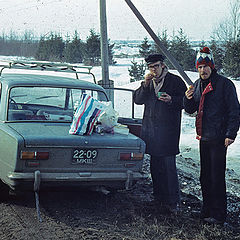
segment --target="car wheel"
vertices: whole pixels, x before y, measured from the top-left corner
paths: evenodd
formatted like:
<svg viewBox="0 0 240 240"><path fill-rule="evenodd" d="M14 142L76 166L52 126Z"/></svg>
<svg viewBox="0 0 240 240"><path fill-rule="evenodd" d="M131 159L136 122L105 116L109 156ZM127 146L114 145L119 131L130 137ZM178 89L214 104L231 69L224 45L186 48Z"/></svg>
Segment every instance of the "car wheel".
<svg viewBox="0 0 240 240"><path fill-rule="evenodd" d="M7 185L5 184L0 180L0 201L2 201L8 198L9 189Z"/></svg>

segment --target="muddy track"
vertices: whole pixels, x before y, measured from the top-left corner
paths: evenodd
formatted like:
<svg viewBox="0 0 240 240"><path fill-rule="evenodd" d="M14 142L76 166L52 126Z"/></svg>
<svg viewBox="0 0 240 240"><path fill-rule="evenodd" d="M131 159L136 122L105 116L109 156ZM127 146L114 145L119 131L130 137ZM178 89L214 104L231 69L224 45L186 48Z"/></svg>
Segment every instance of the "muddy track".
<svg viewBox="0 0 240 240"><path fill-rule="evenodd" d="M1 224L0 239L8 240L13 239L98 239L113 239L115 236L117 240L125 238L125 230L119 230L119 224L127 224L133 215L134 207L126 194L123 193L106 196L102 193L81 191L83 192L64 192L40 193L40 206L42 222L39 222L35 206L34 194L30 193L20 197L10 197L6 196L4 201L0 203L1 212L0 217L0 226ZM124 209L125 214L122 214ZM131 239L135 239L133 236Z"/></svg>
<svg viewBox="0 0 240 240"><path fill-rule="evenodd" d="M0 235L1 239L22 239L24 235L28 239L32 238L33 239L45 239L41 233L39 224L37 220L37 216L36 212L33 198L28 193L28 196L22 197L9 196L5 195L5 200L0 204L1 208L1 216L0 220L1 224L1 231Z"/></svg>
<svg viewBox="0 0 240 240"><path fill-rule="evenodd" d="M7 192L1 189L0 204L0 240L36 240L51 239L55 240L62 239L95 239L113 240L123 239L127 240L166 239L168 235L176 237L178 233L179 239L186 239L182 237L183 233L191 240L192 232L195 228L196 234L202 231L213 234L210 229L204 227L197 218L191 215L192 210L198 210L200 207L200 199L195 195L199 193L198 179L193 169L184 169L183 165L179 164L181 171L179 171L179 177L182 193L182 207L183 211L180 216L164 216L157 211L152 199L151 193L152 189L150 179L146 179L137 183L130 191L119 191L108 195L98 192L83 191L73 192L40 192L40 207L42 222L40 223L37 216L34 193L28 193L23 196L18 197L8 196ZM229 206L231 206L229 217L230 222L237 226L239 223L240 210L239 203L239 198L229 195ZM193 226L193 229L188 234L189 226ZM238 239L235 234L233 237L227 239ZM191 168L196 165L189 165ZM189 159L184 159L184 163Z"/></svg>

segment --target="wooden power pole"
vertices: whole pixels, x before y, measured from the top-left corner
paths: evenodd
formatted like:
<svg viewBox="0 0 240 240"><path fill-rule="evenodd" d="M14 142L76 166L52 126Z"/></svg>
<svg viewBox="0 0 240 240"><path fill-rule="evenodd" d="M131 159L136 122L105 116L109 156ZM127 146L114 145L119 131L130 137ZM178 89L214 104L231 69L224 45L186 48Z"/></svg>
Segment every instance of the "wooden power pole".
<svg viewBox="0 0 240 240"><path fill-rule="evenodd" d="M99 84L106 88L107 93L109 98L112 102L114 101L113 97L113 93L112 90L108 89L109 87L113 87L113 81L109 79L109 64L108 47L108 43L107 26L106 7L106 0L101 0L99 1L100 5L100 33L101 39L100 37L101 43L101 58L102 76L102 80L99 81Z"/></svg>

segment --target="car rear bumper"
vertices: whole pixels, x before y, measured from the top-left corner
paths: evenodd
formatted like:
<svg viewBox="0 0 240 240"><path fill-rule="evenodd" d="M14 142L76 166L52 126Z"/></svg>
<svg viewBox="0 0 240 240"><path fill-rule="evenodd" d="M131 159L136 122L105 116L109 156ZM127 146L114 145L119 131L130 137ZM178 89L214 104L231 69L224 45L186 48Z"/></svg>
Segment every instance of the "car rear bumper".
<svg viewBox="0 0 240 240"><path fill-rule="evenodd" d="M33 189L33 184L39 185L39 189L46 187L55 187L63 186L75 187L80 186L86 187L87 186L101 186L112 187L114 188L118 186L124 186L127 190L131 185L132 183L144 178L145 178L145 174L138 172L134 172L129 170L125 172L113 172L109 173L105 172L87 172L65 173L47 173L38 171L38 180L36 180L36 173L26 173L12 172L8 174L9 183L10 187L14 189L17 188L22 189L29 188Z"/></svg>

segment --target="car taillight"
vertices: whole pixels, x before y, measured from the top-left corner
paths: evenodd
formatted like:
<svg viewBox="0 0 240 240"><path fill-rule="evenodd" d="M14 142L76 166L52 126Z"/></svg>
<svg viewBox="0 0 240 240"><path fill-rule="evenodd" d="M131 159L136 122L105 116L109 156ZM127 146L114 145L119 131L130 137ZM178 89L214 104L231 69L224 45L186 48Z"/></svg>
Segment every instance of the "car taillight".
<svg viewBox="0 0 240 240"><path fill-rule="evenodd" d="M30 160L35 159L35 152L23 152L22 150L20 158L23 160Z"/></svg>
<svg viewBox="0 0 240 240"><path fill-rule="evenodd" d="M49 152L45 152L31 151L21 151L21 156L19 157L23 160L45 160L49 159Z"/></svg>
<svg viewBox="0 0 240 240"><path fill-rule="evenodd" d="M120 160L126 160L124 161L129 160L142 160L143 158L143 153L120 153Z"/></svg>
<svg viewBox="0 0 240 240"><path fill-rule="evenodd" d="M36 152L36 159L39 160L45 160L49 159L49 152Z"/></svg>

